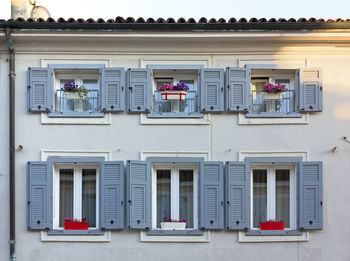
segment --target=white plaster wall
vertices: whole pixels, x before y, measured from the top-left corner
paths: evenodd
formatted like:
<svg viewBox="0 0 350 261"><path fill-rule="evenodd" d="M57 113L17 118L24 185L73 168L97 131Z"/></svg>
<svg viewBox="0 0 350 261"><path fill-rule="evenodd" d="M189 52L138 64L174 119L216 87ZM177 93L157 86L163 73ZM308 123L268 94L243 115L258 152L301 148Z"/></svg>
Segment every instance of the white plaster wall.
<svg viewBox="0 0 350 261"><path fill-rule="evenodd" d="M233 40L215 41L217 42L188 40L162 46L157 39L144 41L139 40L129 42L110 39L99 43L92 41L55 42L50 39L23 43L24 37L17 39L16 74L16 91L17 143L24 146L23 152L17 152L16 166L17 242L17 260L39 261L44 260L177 260L271 260L301 261L328 260L346 261L350 259L350 228L347 224L350 213L349 193L350 175L350 144L343 140L343 136L350 136L350 88L349 84L350 48L344 48L341 52L329 51L328 47L320 48L313 52L312 47L299 48L296 52L289 44L289 49L278 45L253 45L249 42L239 44ZM144 243L139 240L140 232L128 231L112 232L111 243L40 242L40 232L28 232L26 221L27 202L26 195L26 161L39 160L41 150L88 150L111 151L111 160L138 160L142 151L193 151L210 152L212 160L221 161L238 160L238 151L309 151L309 160L324 161L324 230L310 232L310 240L306 242L250 243L238 243L237 232L212 232L210 243ZM109 61L111 66L139 67L143 60L159 60L163 59L187 61L197 60L208 61L208 66L217 67L235 66L247 60L265 63L273 61L323 68L324 78L324 112L310 114L308 125L238 125L238 115L233 113L213 114L209 125L141 125L139 115L135 114L120 113L112 114L112 125L41 125L40 114L28 113L26 103L26 74L28 66L40 66L44 61L56 59L66 60L73 59L92 61ZM0 204L6 206L8 199L8 182L6 164L0 164L0 171L6 174L0 177ZM0 233L0 259L6 258L8 233ZM7 114L2 110L7 101L0 95L1 102L0 121L7 123ZM7 82L4 70L4 60L1 59L1 91ZM165 144L157 141L165 139L170 136L182 138L170 140ZM7 220L7 214L2 212L0 216L1 220ZM1 144L6 144L7 139L0 135ZM330 151L335 145L339 148L334 154ZM9 229L1 223L2 232ZM5 153L8 146L0 146ZM2 156L0 163L6 162Z"/></svg>

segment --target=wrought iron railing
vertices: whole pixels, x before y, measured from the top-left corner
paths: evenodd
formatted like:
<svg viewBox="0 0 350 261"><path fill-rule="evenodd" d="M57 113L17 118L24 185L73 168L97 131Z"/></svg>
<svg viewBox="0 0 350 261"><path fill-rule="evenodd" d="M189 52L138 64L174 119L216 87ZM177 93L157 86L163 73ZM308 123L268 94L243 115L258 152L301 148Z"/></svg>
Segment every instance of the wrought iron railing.
<svg viewBox="0 0 350 261"><path fill-rule="evenodd" d="M186 98L181 100L163 100L161 96L161 92L160 91L156 91L154 92L153 101L153 109L155 112L164 113L176 113L181 112L186 113L190 113L198 111L198 95L197 97L196 91L187 91L186 94Z"/></svg>
<svg viewBox="0 0 350 261"><path fill-rule="evenodd" d="M55 105L56 107L56 112L97 112L99 107L99 103L98 101L99 95L98 90L89 90L87 95L82 98L74 99L67 97L66 93L65 92L61 90L57 90L56 93Z"/></svg>
<svg viewBox="0 0 350 261"><path fill-rule="evenodd" d="M280 97L268 97L267 92L265 92L261 90L253 90L251 94L251 99L252 109L251 107L252 112L277 112L286 113L293 112L295 107L295 98L294 91L292 90L285 91L282 93L280 93Z"/></svg>

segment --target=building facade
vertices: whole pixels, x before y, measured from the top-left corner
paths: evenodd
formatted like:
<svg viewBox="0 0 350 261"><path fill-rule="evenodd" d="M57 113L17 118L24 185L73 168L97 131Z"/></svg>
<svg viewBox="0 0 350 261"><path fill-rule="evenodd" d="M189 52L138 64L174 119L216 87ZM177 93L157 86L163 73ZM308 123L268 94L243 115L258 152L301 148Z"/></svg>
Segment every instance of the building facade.
<svg viewBox="0 0 350 261"><path fill-rule="evenodd" d="M122 260L213 260L346 260L350 258L347 218L349 193L347 189L350 145L347 137L350 127L350 88L347 83L350 62L348 22L301 21L297 22L238 22L184 23L172 21L117 21L95 21L0 21L1 126L1 187L2 231L7 231L9 217L8 120L8 51L5 39L5 28L10 28L15 50L16 192L16 255L19 260L114 260L118 258ZM88 230L64 230L65 219L88 220ZM284 221L284 230L262 230L259 224L269 220ZM8 259L8 232L0 236L0 260ZM186 94L161 92L165 89L183 88ZM84 86L86 91L75 92L75 98L68 89ZM164 228L180 224L186 223L185 228ZM168 219L187 221L161 224Z"/></svg>

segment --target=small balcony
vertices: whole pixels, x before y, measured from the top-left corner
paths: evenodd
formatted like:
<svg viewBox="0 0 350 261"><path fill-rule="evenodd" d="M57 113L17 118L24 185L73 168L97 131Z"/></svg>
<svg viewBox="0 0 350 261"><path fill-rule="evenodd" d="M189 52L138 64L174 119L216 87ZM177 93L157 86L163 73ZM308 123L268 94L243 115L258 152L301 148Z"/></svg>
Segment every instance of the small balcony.
<svg viewBox="0 0 350 261"><path fill-rule="evenodd" d="M154 112L161 113L191 113L198 112L198 97L196 93L196 91L188 91L187 90L185 99L179 100L163 100L161 96L161 92L160 91L156 91L154 92L153 101L153 108Z"/></svg>
<svg viewBox="0 0 350 261"><path fill-rule="evenodd" d="M251 101L252 106L251 111L257 113L268 112L289 113L295 111L295 98L294 90L289 90L279 94L280 95L273 94L269 97L265 91L259 90L252 90L251 96L252 102ZM275 95L275 97L272 96Z"/></svg>
<svg viewBox="0 0 350 261"><path fill-rule="evenodd" d="M87 95L83 97L73 98L69 98L64 91L60 90L56 90L56 97L55 101L56 107L56 112L90 112L88 113L97 112L98 110L99 103L98 101L99 95L98 90L89 90Z"/></svg>

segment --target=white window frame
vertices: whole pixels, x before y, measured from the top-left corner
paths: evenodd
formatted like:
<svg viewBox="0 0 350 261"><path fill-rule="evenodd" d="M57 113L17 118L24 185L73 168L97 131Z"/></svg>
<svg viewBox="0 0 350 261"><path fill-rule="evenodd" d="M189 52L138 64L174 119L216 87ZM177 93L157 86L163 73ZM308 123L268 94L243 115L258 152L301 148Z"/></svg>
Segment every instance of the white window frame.
<svg viewBox="0 0 350 261"><path fill-rule="evenodd" d="M73 194L74 197L73 202L73 211L74 219L78 219L81 220L82 216L82 170L87 168L96 169L96 227L89 227L88 230L95 230L99 228L99 168L98 164L84 163L71 164L67 163L62 164L58 163L54 164L53 179L53 230L63 230L63 227L59 227L59 202L60 194L59 196L60 173L60 169L73 169L74 173Z"/></svg>
<svg viewBox="0 0 350 261"><path fill-rule="evenodd" d="M193 206L194 228L186 228L186 230L193 230L198 229L198 195L198 169L197 164L193 163L153 163L152 166L152 230L160 230L157 227L157 170L164 169L171 171L171 219L179 219L179 169L193 169Z"/></svg>
<svg viewBox="0 0 350 261"><path fill-rule="evenodd" d="M275 190L276 186L275 179L275 173L276 169L290 169L290 227L284 230L294 230L297 228L296 219L297 221L296 210L297 209L296 202L297 191L296 188L296 169L295 164L277 163L273 164L269 163L267 164L252 164L250 171L250 213L252 213L250 219L250 228L253 230L261 230L258 228L254 228L253 225L253 169L267 169L267 220L271 219L274 220L275 218L275 206L276 202L275 197L276 195Z"/></svg>

